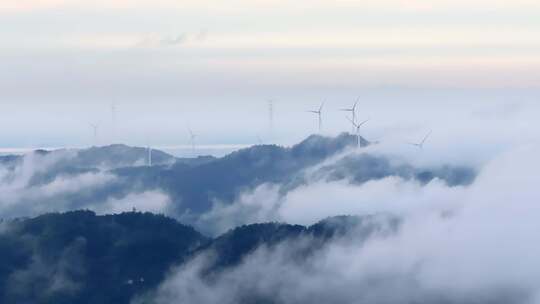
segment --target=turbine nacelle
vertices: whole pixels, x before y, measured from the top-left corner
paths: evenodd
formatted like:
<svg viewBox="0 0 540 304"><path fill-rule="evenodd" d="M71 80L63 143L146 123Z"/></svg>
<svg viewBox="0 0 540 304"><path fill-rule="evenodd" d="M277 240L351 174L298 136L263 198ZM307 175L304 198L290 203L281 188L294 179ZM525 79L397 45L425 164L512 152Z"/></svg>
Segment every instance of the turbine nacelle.
<svg viewBox="0 0 540 304"><path fill-rule="evenodd" d="M318 110L314 110L306 111L310 113L316 114L318 115L319 129L319 133L321 133L322 129L322 111L324 107L325 102L322 102Z"/></svg>
<svg viewBox="0 0 540 304"><path fill-rule="evenodd" d="M92 129L94 137L94 146L97 146L98 138L99 123L89 123L89 125Z"/></svg>
<svg viewBox="0 0 540 304"><path fill-rule="evenodd" d="M370 120L371 119L368 119L358 124L355 122L354 118L352 119L346 116L347 120L348 120L352 123L353 127L355 130L356 131L357 143L358 148L360 148L361 144L360 137L360 128Z"/></svg>
<svg viewBox="0 0 540 304"><path fill-rule="evenodd" d="M194 158L196 154L195 151L195 140L197 136L191 129L191 128L188 127L188 131L190 138L191 145L192 147L192 152Z"/></svg>
<svg viewBox="0 0 540 304"><path fill-rule="evenodd" d="M359 101L359 97L357 100L351 108L348 108L340 109L340 111L349 112L353 113L352 114L353 128L353 131L355 127L354 123L356 120L356 108Z"/></svg>
<svg viewBox="0 0 540 304"><path fill-rule="evenodd" d="M423 139L420 143L411 143L409 142L408 144L416 147L420 149L423 149L425 143L432 133L432 131L431 129L428 133Z"/></svg>

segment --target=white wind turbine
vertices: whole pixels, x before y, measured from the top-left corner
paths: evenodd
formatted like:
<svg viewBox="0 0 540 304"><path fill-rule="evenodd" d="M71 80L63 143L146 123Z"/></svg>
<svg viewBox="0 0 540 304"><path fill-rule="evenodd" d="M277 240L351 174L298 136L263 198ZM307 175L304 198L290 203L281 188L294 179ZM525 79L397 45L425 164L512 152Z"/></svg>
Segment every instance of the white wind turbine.
<svg viewBox="0 0 540 304"><path fill-rule="evenodd" d="M197 136L198 135L194 134L192 130L188 126L188 130L190 137L190 142L192 150L192 154L194 158L196 154L195 151L195 140Z"/></svg>
<svg viewBox="0 0 540 304"><path fill-rule="evenodd" d="M431 129L428 133L423 139L420 143L411 143L409 142L408 144L416 147L420 149L423 149L425 143L432 133L432 131Z"/></svg>
<svg viewBox="0 0 540 304"><path fill-rule="evenodd" d="M148 167L151 167L152 165L152 149L150 145L149 144L147 148L148 152Z"/></svg>
<svg viewBox="0 0 540 304"><path fill-rule="evenodd" d="M352 108L346 108L340 109L340 111L351 112L352 114L352 123L353 121L352 128L354 133L355 127L356 117L356 108L358 103L358 99L354 104Z"/></svg>
<svg viewBox="0 0 540 304"><path fill-rule="evenodd" d="M371 119L368 119L358 124L353 120L355 119L351 119L348 117L346 117L352 124L355 129L355 133L357 138L357 147L359 148L361 147L360 134L360 128L370 120Z"/></svg>
<svg viewBox="0 0 540 304"><path fill-rule="evenodd" d="M322 111L325 103L323 102L320 106L318 110L315 110L307 111L311 113L317 114L318 118L319 133L323 132L322 131Z"/></svg>
<svg viewBox="0 0 540 304"><path fill-rule="evenodd" d="M117 107L115 103L112 103L110 108L111 112L111 141L113 145L116 142L117 138L116 139L117 133Z"/></svg>
<svg viewBox="0 0 540 304"><path fill-rule="evenodd" d="M94 138L94 146L97 147L98 145L98 134L99 124L97 123L89 123L89 125L92 129Z"/></svg>
<svg viewBox="0 0 540 304"><path fill-rule="evenodd" d="M273 100L269 100L268 102L268 106L269 130L269 134L271 138L273 136L274 126L274 102Z"/></svg>

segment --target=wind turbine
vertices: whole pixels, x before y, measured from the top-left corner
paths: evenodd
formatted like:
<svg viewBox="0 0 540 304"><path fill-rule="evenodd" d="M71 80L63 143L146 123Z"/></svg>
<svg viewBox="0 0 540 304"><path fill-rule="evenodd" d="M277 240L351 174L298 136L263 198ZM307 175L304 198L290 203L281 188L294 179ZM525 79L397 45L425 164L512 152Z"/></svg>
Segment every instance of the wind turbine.
<svg viewBox="0 0 540 304"><path fill-rule="evenodd" d="M274 102L273 100L269 100L268 103L269 127L269 131L271 137L273 135L274 123Z"/></svg>
<svg viewBox="0 0 540 304"><path fill-rule="evenodd" d="M352 114L352 124L353 132L354 132L356 125L355 127L356 115L356 108L358 103L358 99L354 104L352 108L346 108L340 109L340 111L351 112Z"/></svg>
<svg viewBox="0 0 540 304"><path fill-rule="evenodd" d="M423 139L420 143L407 143L409 144L416 147L420 149L423 149L424 145L426 141L430 136L432 134L432 130L431 129L428 133Z"/></svg>
<svg viewBox="0 0 540 304"><path fill-rule="evenodd" d="M99 124L95 123L89 123L89 124L93 131L94 139L94 146L96 146L97 148L98 142L98 132Z"/></svg>
<svg viewBox="0 0 540 304"><path fill-rule="evenodd" d="M195 157L195 139L197 136L198 135L194 134L192 130L188 126L188 130L190 137L190 142L191 144L193 157Z"/></svg>
<svg viewBox="0 0 540 304"><path fill-rule="evenodd" d="M111 106L111 124L112 128L111 133L112 144L114 144L116 140L117 126L117 107L115 103L112 103Z"/></svg>
<svg viewBox="0 0 540 304"><path fill-rule="evenodd" d="M148 152L148 167L151 167L152 165L152 149L150 145L149 144L147 148Z"/></svg>
<svg viewBox="0 0 540 304"><path fill-rule="evenodd" d="M357 138L357 145L359 149L361 147L360 136L360 128L370 120L368 119L364 121L359 124L358 124L353 120L355 119L351 119L348 117L346 117L352 124L355 129L355 131Z"/></svg>
<svg viewBox="0 0 540 304"><path fill-rule="evenodd" d="M307 112L313 113L318 115L318 119L319 131L320 134L322 131L322 111L325 103L323 102L320 106L318 110L312 110Z"/></svg>

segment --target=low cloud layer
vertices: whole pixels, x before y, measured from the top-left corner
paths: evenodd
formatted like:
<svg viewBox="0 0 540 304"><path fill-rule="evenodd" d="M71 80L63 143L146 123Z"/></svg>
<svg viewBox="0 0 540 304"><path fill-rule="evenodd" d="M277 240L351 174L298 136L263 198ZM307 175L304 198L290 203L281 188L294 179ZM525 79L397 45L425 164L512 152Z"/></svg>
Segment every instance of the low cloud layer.
<svg viewBox="0 0 540 304"><path fill-rule="evenodd" d="M360 215L387 212L399 214L409 214L413 212L456 208L456 202L461 202L475 178L476 171L467 167L457 167L425 164L420 167L413 167L406 158L402 158L377 150L371 152L372 148L368 147L360 150L348 150L313 166L307 168L295 176L280 183L265 183L238 195L235 202L227 202L216 199L211 210L203 214L194 224L200 229L210 234L219 234L239 225L272 221L277 221L295 224L309 225L330 216L345 215Z"/></svg>
<svg viewBox="0 0 540 304"><path fill-rule="evenodd" d="M5 217L31 216L49 212L88 209L101 214L135 210L168 214L210 235L217 235L237 225L268 221L287 221L304 224L342 213L352 213L369 208L380 200L389 200L392 195L417 200L416 196L428 198L450 188L460 189L471 184L476 176L475 168L451 165L431 164L412 165L413 161L366 147L356 149L356 136L344 133L337 137L312 136L292 147L254 146L221 158L176 159L162 152L154 151L152 168L145 165L147 149L118 145L82 150L60 150L52 152L39 151L14 159L2 158L0 185L3 195L0 201L0 216ZM340 200L330 205L326 201L334 201L338 195ZM357 197L362 204L346 197ZM340 192L349 194L341 198Z"/></svg>
<svg viewBox="0 0 540 304"><path fill-rule="evenodd" d="M437 161L432 150L418 151L409 154L377 145L358 149L347 146L350 134L336 139L316 136L293 148L261 146L248 149L223 158L191 161L183 159L171 166L171 160L164 157L164 164L151 167L139 166L141 160L136 158L124 168L111 167L105 162L84 161L69 151L50 153L36 152L14 162L6 161L1 168L1 188L0 211L4 217L29 216L46 212L88 208L102 214L135 210L174 215L182 221L193 223L203 234L216 235L245 224L277 221L293 224L311 225L325 218L340 215L387 215L400 219L399 229L382 229L365 240L361 231L353 229L345 235L323 243L308 235L274 244L266 244L250 252L238 263L214 270L216 253L204 246L193 254L191 260L170 270L168 277L159 287L138 297L133 303L169 303L181 299L181 303L255 303L267 301L279 303L311 303L316 301L339 303L473 303L532 304L540 300L540 272L536 270L536 258L540 253L536 235L539 228L536 204L540 195L536 181L540 166L536 160L540 146L534 143L508 147L473 165L461 166L457 159L446 164L447 157ZM79 274L76 264L80 247L62 248L59 263L49 268L38 255L24 268L18 270L8 278L15 298L30 292L22 282L40 282L43 290L68 294L84 288L65 279ZM199 200L187 201L187 197L208 199L209 209L202 208ZM188 207L201 207L198 213Z"/></svg>
<svg viewBox="0 0 540 304"><path fill-rule="evenodd" d="M287 243L271 248L262 247L246 257L240 265L226 269L210 277L204 275L205 264L211 263L212 257L201 255L190 263L175 270L157 292L148 299L152 303L169 303L174 300L180 303L251 303L264 299L279 303L310 303L314 302L353 303L538 303L540 291L537 257L540 253L537 234L539 213L537 205L540 194L536 181L540 166L536 160L540 146L534 145L516 148L493 159L483 170L473 185L467 188L450 188L435 181L423 188L390 178L362 186L355 192L343 185L314 185L288 197L290 205L281 213L299 221L310 221L326 212L313 216L309 211L324 208L332 213L370 214L380 212L397 212L404 219L403 224L396 234L372 237L369 241L360 243L336 240L306 259L300 260L293 258L303 242ZM265 196L271 188L261 189L254 194Z"/></svg>
<svg viewBox="0 0 540 304"><path fill-rule="evenodd" d="M0 191L2 195L0 199L0 217L6 218L34 216L50 212L58 212L82 209L92 209L102 213L115 213L130 211L134 208L138 210L162 213L168 209L169 197L161 191L127 186L110 170L115 168L105 163L99 163L97 168L82 166L86 161L84 153L91 154L85 151L82 156L75 151L65 151L61 150L50 153L38 152L30 153L13 162L0 166ZM133 165L137 165L142 160L134 160Z"/></svg>

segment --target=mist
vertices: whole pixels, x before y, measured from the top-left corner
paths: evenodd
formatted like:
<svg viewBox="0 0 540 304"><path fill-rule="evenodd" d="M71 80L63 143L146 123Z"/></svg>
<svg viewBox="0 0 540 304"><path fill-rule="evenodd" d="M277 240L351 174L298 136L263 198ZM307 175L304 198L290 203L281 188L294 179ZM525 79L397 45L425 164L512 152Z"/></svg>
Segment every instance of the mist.
<svg viewBox="0 0 540 304"><path fill-rule="evenodd" d="M321 217L342 214L366 215L392 213L404 220L397 232L375 234L364 242L354 242L358 237L354 229L343 239L334 240L304 260L294 258L306 243L313 242L308 238L302 241L286 242L270 248L264 246L246 256L239 265L226 269L209 278L204 275L206 265L212 261L212 254L198 256L192 262L174 269L169 278L151 297L151 303L169 303L175 299L181 299L179 303L237 303L241 301L253 301L270 297L279 303L309 303L315 301L339 303L359 303L375 301L379 303L478 303L537 303L540 289L537 257L540 249L537 245L538 215L536 204L540 194L533 180L540 168L535 160L540 148L537 144L515 148L496 157L487 164L472 186L465 188L445 188L436 181L422 189L416 185L403 185L391 180L382 180L384 193L375 191L379 185L365 184L355 191L344 185L313 185L301 190L283 203L283 211L277 213L294 223L312 223ZM327 188L339 187L339 198Z"/></svg>
<svg viewBox="0 0 540 304"><path fill-rule="evenodd" d="M295 1L261 0L0 0L0 234L0 303L43 304L319 304L540 304L540 218L538 177L540 170L540 1L528 0L299 0Z"/></svg>

